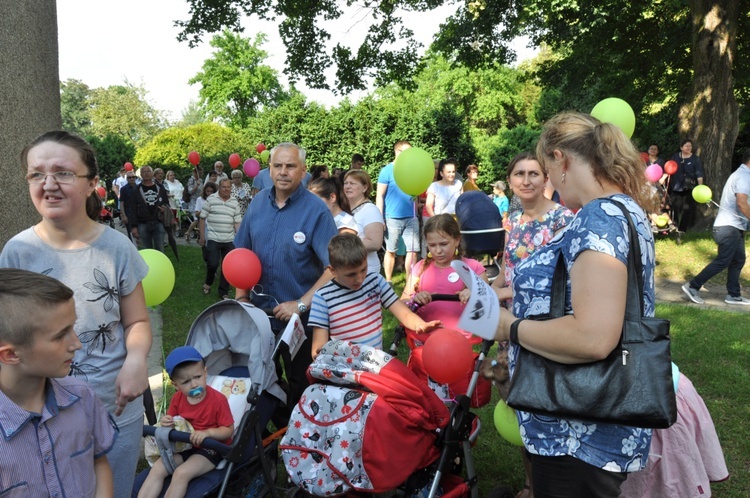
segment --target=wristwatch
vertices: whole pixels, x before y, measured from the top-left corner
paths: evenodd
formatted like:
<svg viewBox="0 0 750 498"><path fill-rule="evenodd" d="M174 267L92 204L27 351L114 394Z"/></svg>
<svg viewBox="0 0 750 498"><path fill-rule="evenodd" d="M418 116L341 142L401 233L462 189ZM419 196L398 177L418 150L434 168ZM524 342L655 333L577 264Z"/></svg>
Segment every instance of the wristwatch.
<svg viewBox="0 0 750 498"><path fill-rule="evenodd" d="M308 311L308 308L301 299L299 300L297 300L297 305L298 311L302 314Z"/></svg>

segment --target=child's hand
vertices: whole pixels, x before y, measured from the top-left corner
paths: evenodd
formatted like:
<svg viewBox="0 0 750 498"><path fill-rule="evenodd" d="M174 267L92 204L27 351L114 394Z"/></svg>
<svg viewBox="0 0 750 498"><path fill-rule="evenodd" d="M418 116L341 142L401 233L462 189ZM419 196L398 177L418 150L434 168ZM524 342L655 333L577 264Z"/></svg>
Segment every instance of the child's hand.
<svg viewBox="0 0 750 498"><path fill-rule="evenodd" d="M412 298L413 301L421 305L425 305L431 302L432 300L431 293L424 291L415 294Z"/></svg>
<svg viewBox="0 0 750 498"><path fill-rule="evenodd" d="M210 437L207 431L196 431L192 433L191 432L190 439L191 444L195 445L200 446L206 437Z"/></svg>
<svg viewBox="0 0 750 498"><path fill-rule="evenodd" d="M466 288L458 292L459 298L461 304L464 305L467 303L469 298L471 294L470 289Z"/></svg>
<svg viewBox="0 0 750 498"><path fill-rule="evenodd" d="M174 420L172 416L168 415L164 415L161 419L160 423L162 427L174 427Z"/></svg>
<svg viewBox="0 0 750 498"><path fill-rule="evenodd" d="M429 322L424 322L416 327L415 331L418 333L425 333L434 330L435 328L439 328L443 323L439 320L434 320Z"/></svg>

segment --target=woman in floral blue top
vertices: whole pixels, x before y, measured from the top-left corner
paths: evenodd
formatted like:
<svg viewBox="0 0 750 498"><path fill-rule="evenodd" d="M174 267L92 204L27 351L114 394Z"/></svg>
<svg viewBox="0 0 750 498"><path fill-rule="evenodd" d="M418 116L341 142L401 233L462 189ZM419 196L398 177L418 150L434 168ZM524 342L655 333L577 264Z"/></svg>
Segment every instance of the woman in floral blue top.
<svg viewBox="0 0 750 498"><path fill-rule="evenodd" d="M584 114L563 112L546 123L537 146L537 157L548 172L553 185L569 208L577 212L575 219L545 246L517 265L514 272L512 313L503 309L496 340L511 340L509 359L512 376L519 344L531 351L561 363L585 363L605 358L619 342L624 318L627 284L628 224L614 202L622 203L629 212L637 230L642 253L645 315L654 316L654 246L652 234L643 208L651 208L642 162L637 150L619 128ZM517 413L525 447L531 460L534 497L581 496L616 497L628 472L638 471L645 466L651 440L651 430L647 429L539 416L521 411ZM547 321L522 320L527 317L548 312L554 268L559 253L564 257L569 273L570 299L567 316ZM517 336L510 338L511 324L518 319Z"/></svg>
<svg viewBox="0 0 750 498"><path fill-rule="evenodd" d="M535 250L549 242L555 234L569 223L573 217L573 212L545 197L544 192L548 177L546 169L541 166L532 152L523 152L514 157L508 165L508 181L513 191L513 195L521 200L522 209L509 214L503 225L507 235L503 258L502 278L498 278L493 281L493 286L499 298L509 304L512 297L511 285L515 266L522 260L530 256Z"/></svg>

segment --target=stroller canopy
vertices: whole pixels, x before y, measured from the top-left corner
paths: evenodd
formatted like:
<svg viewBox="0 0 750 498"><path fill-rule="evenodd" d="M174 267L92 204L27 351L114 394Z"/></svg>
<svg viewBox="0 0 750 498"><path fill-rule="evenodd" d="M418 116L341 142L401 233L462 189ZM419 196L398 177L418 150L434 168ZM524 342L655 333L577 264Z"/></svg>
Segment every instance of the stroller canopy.
<svg viewBox="0 0 750 498"><path fill-rule="evenodd" d="M252 384L257 387L259 393L266 391L282 401L286 401L286 396L278 381L273 358L275 339L267 315L261 310L251 305L232 300L223 300L205 309L193 322L185 344L195 347L205 359L208 373L216 376L227 369L234 367L247 367Z"/></svg>
<svg viewBox="0 0 750 498"><path fill-rule="evenodd" d="M465 248L468 253L492 253L502 250L504 239L502 217L497 207L487 195L480 191L469 191L460 195L456 204L456 213L462 234Z"/></svg>

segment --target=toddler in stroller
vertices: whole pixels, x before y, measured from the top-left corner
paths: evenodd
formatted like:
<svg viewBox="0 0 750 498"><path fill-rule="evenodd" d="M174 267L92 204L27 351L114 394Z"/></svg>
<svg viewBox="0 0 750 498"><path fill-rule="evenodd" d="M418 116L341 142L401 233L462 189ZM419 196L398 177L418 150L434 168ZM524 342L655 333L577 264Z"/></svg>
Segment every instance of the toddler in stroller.
<svg viewBox="0 0 750 498"><path fill-rule="evenodd" d="M307 388L292 414L288 431L280 445L282 456L291 480L304 492L318 496L340 495L352 491L372 493L399 491L405 496L412 496L422 490L425 496L436 497L477 496L476 479L470 447L479 430L478 420L468 411L468 399L461 396L449 410L433 392L401 363L385 352L365 345L357 345L341 341L329 341L308 370L308 375L317 382ZM459 478L455 467L457 458L466 468L466 479ZM394 452L396 441L403 450Z"/></svg>
<svg viewBox="0 0 750 498"><path fill-rule="evenodd" d="M262 433L280 402L287 398L278 383L273 360L275 339L266 313L251 305L231 300L225 300L212 305L198 316L191 327L186 342L204 358L207 375L206 383L227 398L231 412L235 429L230 446L207 438L201 442L201 447L219 452L224 461L211 470L190 481L186 495L192 497L222 495L229 490L245 493L248 487L253 487L258 496L268 493L275 494L275 466L279 436L263 442ZM167 429L170 441L191 442L190 434ZM137 496L149 473L147 469L136 477L132 497ZM144 426L144 435L153 436L157 429L150 426ZM172 451L171 445L161 445L162 455ZM164 482L164 490L169 486L169 476Z"/></svg>

